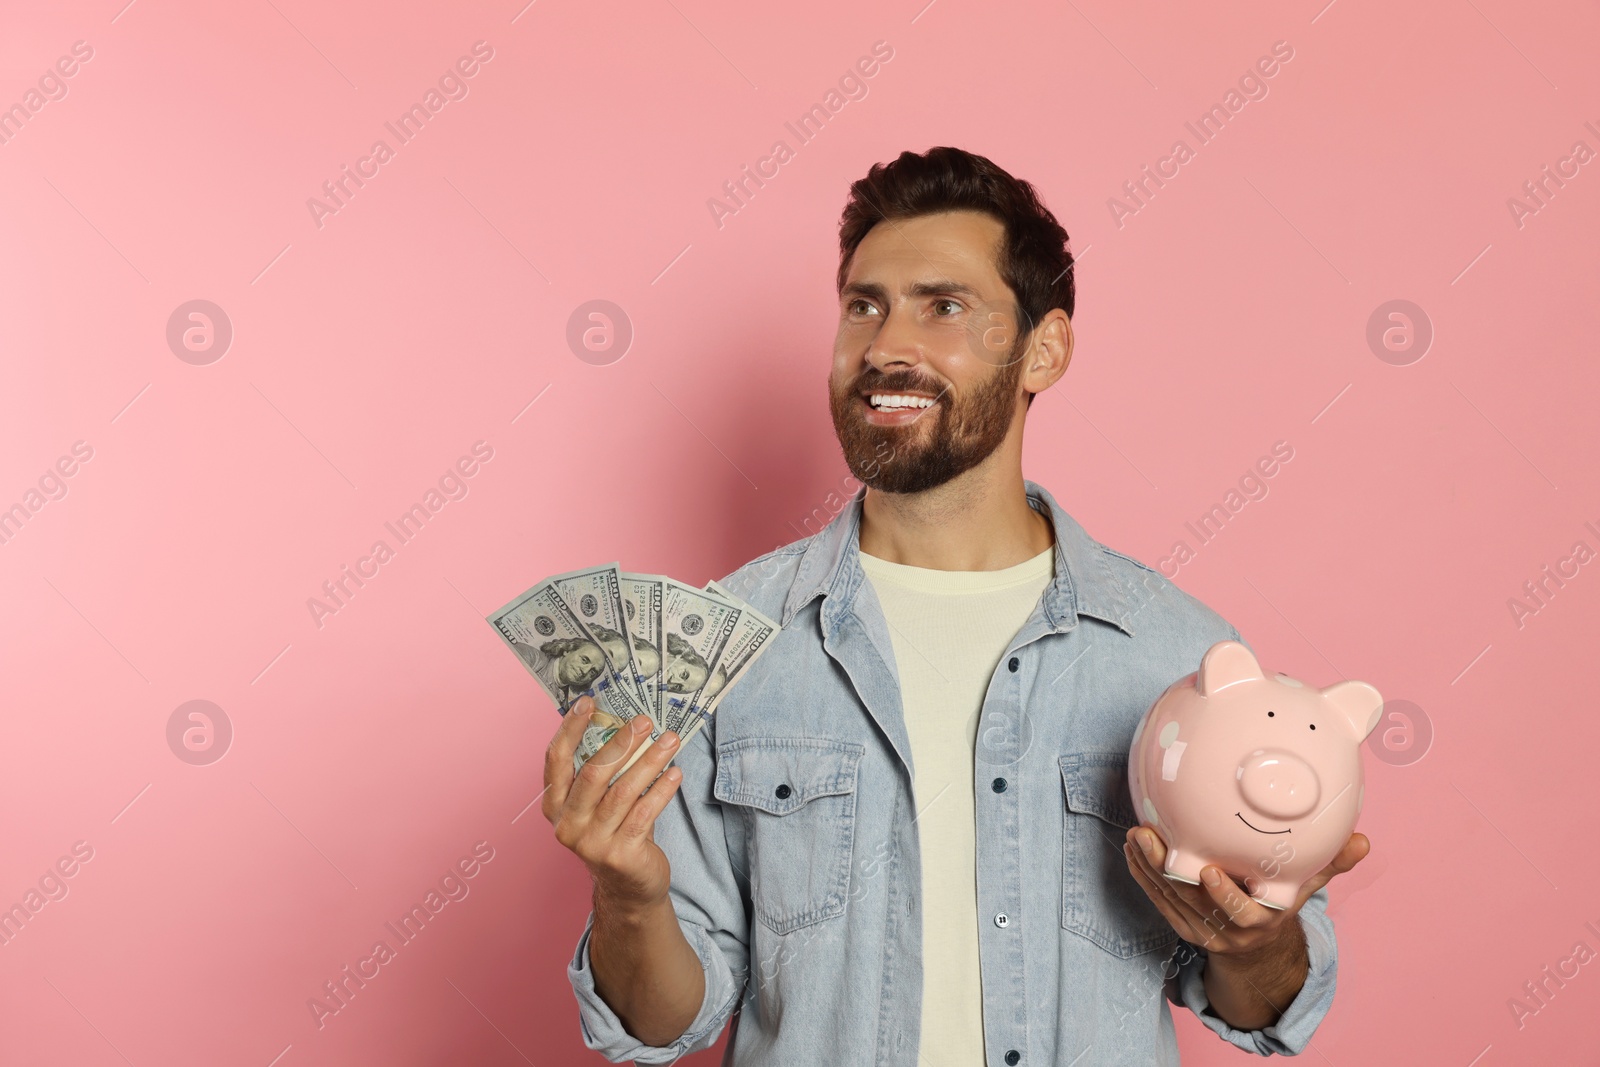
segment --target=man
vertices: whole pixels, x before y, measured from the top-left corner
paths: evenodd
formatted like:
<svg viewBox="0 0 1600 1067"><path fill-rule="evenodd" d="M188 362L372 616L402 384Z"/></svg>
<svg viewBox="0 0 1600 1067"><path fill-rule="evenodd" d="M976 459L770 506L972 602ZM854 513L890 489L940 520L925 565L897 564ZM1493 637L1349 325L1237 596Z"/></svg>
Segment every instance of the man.
<svg viewBox="0 0 1600 1067"><path fill-rule="evenodd" d="M1137 720L1169 683L1196 669L1205 650L1238 631L1156 572L1096 542L1021 470L1024 420L1033 396L1057 383L1071 359L1074 288L1066 234L1030 188L984 158L946 147L879 165L854 185L841 222L840 317L829 384L831 415L848 464L864 487L823 531L754 560L721 582L784 627L710 721L680 752L667 734L608 790L606 780L641 734L621 731L574 780L570 757L588 702L566 717L548 751L543 812L594 876L594 909L569 968L586 1043L612 1059L660 1065L712 1044L733 1017L733 1065L1174 1065L1178 1059L1169 1002L1185 1005L1226 1041L1260 1054L1301 1052L1334 996L1336 949L1324 885L1367 853L1359 833L1283 912L1255 903L1223 872L1215 888L1165 879L1163 841L1136 823L1125 770Z"/></svg>

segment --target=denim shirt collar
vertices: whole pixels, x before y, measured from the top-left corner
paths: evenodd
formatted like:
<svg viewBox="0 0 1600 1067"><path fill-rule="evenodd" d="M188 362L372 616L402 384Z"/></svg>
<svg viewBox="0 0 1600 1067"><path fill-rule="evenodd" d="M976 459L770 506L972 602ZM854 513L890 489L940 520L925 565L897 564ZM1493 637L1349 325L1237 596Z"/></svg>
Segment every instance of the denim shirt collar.
<svg viewBox="0 0 1600 1067"><path fill-rule="evenodd" d="M1041 596L1040 607L1049 632L1060 632L1074 628L1081 613L1114 624L1131 636L1128 595L1111 572L1105 552L1041 485L1023 480L1029 505L1050 517L1054 530L1054 577ZM826 597L820 616L824 633L831 634L852 605L865 576L858 559L860 522L866 487L860 488L844 509L806 544L794 582L782 608L780 624L786 627L798 611L817 595Z"/></svg>

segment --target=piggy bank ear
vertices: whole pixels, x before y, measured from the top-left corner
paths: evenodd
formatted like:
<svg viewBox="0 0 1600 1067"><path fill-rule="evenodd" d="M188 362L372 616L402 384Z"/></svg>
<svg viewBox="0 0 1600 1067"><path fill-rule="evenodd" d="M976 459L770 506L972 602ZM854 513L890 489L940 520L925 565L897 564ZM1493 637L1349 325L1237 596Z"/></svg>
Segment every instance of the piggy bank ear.
<svg viewBox="0 0 1600 1067"><path fill-rule="evenodd" d="M1363 682L1351 680L1341 682L1320 691L1325 702L1342 718L1348 722L1358 741L1364 741L1379 721L1383 700L1379 692L1371 685Z"/></svg>
<svg viewBox="0 0 1600 1067"><path fill-rule="evenodd" d="M1197 674L1196 689L1202 697L1209 697L1232 685L1249 680L1262 680L1264 676L1255 657L1244 644L1234 641L1223 641L1215 644L1206 652Z"/></svg>

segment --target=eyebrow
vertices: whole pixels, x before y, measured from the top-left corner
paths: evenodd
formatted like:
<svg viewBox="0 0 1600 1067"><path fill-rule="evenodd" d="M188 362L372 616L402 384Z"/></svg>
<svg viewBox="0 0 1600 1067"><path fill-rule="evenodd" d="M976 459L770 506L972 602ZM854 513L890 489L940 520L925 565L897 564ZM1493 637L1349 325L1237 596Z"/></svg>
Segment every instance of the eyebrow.
<svg viewBox="0 0 1600 1067"><path fill-rule="evenodd" d="M915 297L948 296L966 296L981 302L984 295L971 285L950 279L934 279L913 283L907 290L908 295ZM869 282L850 282L840 292L841 299L868 297L887 304L887 289L880 284Z"/></svg>

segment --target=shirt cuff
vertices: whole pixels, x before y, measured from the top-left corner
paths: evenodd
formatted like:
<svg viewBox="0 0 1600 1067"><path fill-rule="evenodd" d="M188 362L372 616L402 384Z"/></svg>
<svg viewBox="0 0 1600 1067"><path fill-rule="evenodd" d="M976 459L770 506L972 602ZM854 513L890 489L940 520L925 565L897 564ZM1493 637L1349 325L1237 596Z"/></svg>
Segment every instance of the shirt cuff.
<svg viewBox="0 0 1600 1067"><path fill-rule="evenodd" d="M707 933L698 926L679 920L680 927L699 958L705 975L705 994L698 1014L677 1041L667 1046L646 1046L626 1030L617 1015L596 991L589 956L589 945L594 919L591 911L566 972L578 1002L580 1027L587 1048L601 1052L611 1062L630 1060L649 1065L670 1064L689 1053L710 1047L718 1038L743 988L735 985L728 964Z"/></svg>
<svg viewBox="0 0 1600 1067"><path fill-rule="evenodd" d="M1207 954L1201 949L1181 968L1176 979L1178 996L1208 1028L1239 1048L1261 1055L1298 1055L1307 1047L1314 1032L1329 1009L1335 993L1337 964L1336 944L1330 931L1302 911L1302 927L1306 940L1308 963L1307 977L1300 990L1275 1023L1258 1030L1238 1030L1212 1012L1204 986L1203 975Z"/></svg>

